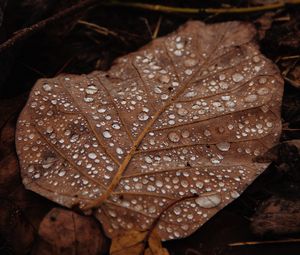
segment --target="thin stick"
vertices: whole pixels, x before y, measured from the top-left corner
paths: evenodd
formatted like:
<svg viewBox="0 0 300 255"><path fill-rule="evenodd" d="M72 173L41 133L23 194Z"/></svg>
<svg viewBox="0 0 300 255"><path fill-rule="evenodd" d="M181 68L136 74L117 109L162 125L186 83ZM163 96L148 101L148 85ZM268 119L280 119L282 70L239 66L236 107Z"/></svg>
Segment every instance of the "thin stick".
<svg viewBox="0 0 300 255"><path fill-rule="evenodd" d="M285 243L300 243L300 239L287 239L283 240L278 240L262 241L256 241L242 242L232 243L228 244L228 246L233 247L239 246L252 245L257 245L268 244Z"/></svg>
<svg viewBox="0 0 300 255"><path fill-rule="evenodd" d="M261 11L265 11L277 9L285 7L287 4L294 5L300 4L300 0L287 0L283 1L279 1L276 3L258 6L242 7L215 8L185 8L161 5L142 3L111 1L106 3L101 3L105 5L116 6L122 6L148 10L155 11L170 13L196 14L201 13L215 14L230 13L248 13Z"/></svg>
<svg viewBox="0 0 300 255"><path fill-rule="evenodd" d="M158 35L161 24L162 18L161 14L159 18L156 26L152 36L152 39L156 39Z"/></svg>
<svg viewBox="0 0 300 255"><path fill-rule="evenodd" d="M74 14L85 8L87 8L97 3L99 1L95 0L84 0L70 7L65 9L50 17L40 21L33 25L16 31L12 37L0 45L0 53L1 53L8 49L12 47L21 41L34 34L40 31L49 25L54 23L67 16L73 15Z"/></svg>

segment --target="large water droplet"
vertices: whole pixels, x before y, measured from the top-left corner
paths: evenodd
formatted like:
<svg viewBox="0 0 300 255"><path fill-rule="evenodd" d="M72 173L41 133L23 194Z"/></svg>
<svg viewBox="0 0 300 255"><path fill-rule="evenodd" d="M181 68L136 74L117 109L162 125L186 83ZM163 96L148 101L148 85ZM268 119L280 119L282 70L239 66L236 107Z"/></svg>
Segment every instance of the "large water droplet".
<svg viewBox="0 0 300 255"><path fill-rule="evenodd" d="M221 198L218 194L214 194L212 195L204 196L196 198L195 202L201 207L209 209L209 208L213 208L217 206L221 203Z"/></svg>
<svg viewBox="0 0 300 255"><path fill-rule="evenodd" d="M63 177L66 173L66 171L62 170L57 174L61 177Z"/></svg>
<svg viewBox="0 0 300 255"><path fill-rule="evenodd" d="M79 139L79 135L77 134L76 134L72 135L72 137L70 138L70 142L74 143L75 142Z"/></svg>
<svg viewBox="0 0 300 255"><path fill-rule="evenodd" d="M252 94L245 97L245 102L251 103L256 101L258 97L257 96L256 94Z"/></svg>
<svg viewBox="0 0 300 255"><path fill-rule="evenodd" d="M116 150L117 154L121 155L125 152L121 149L123 148L117 147Z"/></svg>
<svg viewBox="0 0 300 255"><path fill-rule="evenodd" d="M142 112L138 115L138 119L141 121L145 121L149 119L149 116L144 112Z"/></svg>
<svg viewBox="0 0 300 255"><path fill-rule="evenodd" d="M93 101L94 99L90 97L84 97L84 101L88 103Z"/></svg>
<svg viewBox="0 0 300 255"><path fill-rule="evenodd" d="M117 130L120 129L120 125L117 123L113 123L112 126L112 128Z"/></svg>
<svg viewBox="0 0 300 255"><path fill-rule="evenodd" d="M103 132L103 137L108 139L109 138L113 137L112 136L110 132L106 130L106 131Z"/></svg>
<svg viewBox="0 0 300 255"><path fill-rule="evenodd" d="M200 189L204 186L203 182L197 181L196 183L196 187Z"/></svg>
<svg viewBox="0 0 300 255"><path fill-rule="evenodd" d="M184 130L181 134L183 138L188 138L190 136L190 132L188 130Z"/></svg>
<svg viewBox="0 0 300 255"><path fill-rule="evenodd" d="M263 88L259 88L257 92L258 94L262 96L263 95L267 95L269 93L269 89L266 87L261 87Z"/></svg>
<svg viewBox="0 0 300 255"><path fill-rule="evenodd" d="M188 114L188 110L184 108L179 108L177 112L180 116L184 116Z"/></svg>
<svg viewBox="0 0 300 255"><path fill-rule="evenodd" d="M155 185L158 187L162 187L163 186L163 182L159 180L156 180Z"/></svg>
<svg viewBox="0 0 300 255"><path fill-rule="evenodd" d="M234 197L234 199L239 197L241 195L236 191L232 191L230 194L233 199Z"/></svg>
<svg viewBox="0 0 300 255"><path fill-rule="evenodd" d="M216 144L217 148L221 151L228 151L230 148L230 143L226 142L223 142Z"/></svg>
<svg viewBox="0 0 300 255"><path fill-rule="evenodd" d="M197 92L193 91L189 91L191 92L187 92L185 95L185 97L189 98L193 97L197 95Z"/></svg>
<svg viewBox="0 0 300 255"><path fill-rule="evenodd" d="M232 78L234 82L238 82L243 80L244 78L244 76L243 75L239 73L236 73L232 75Z"/></svg>
<svg viewBox="0 0 300 255"><path fill-rule="evenodd" d="M43 87L44 91L48 92L52 90L52 87L48 84L44 84Z"/></svg>
<svg viewBox="0 0 300 255"><path fill-rule="evenodd" d="M98 90L98 88L92 85L91 85L89 86L85 89L85 91L86 93L91 95L95 94Z"/></svg>
<svg viewBox="0 0 300 255"><path fill-rule="evenodd" d="M169 140L175 143L179 142L180 138L180 136L175 132L170 132L168 135Z"/></svg>
<svg viewBox="0 0 300 255"><path fill-rule="evenodd" d="M94 153L89 153L88 156L90 159L96 159L97 155Z"/></svg>

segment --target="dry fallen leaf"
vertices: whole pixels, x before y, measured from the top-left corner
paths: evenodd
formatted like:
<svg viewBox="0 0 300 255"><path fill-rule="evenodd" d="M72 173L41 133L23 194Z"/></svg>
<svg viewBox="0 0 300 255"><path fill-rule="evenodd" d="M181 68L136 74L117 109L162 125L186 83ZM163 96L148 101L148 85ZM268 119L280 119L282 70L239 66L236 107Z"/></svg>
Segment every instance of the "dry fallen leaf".
<svg viewBox="0 0 300 255"><path fill-rule="evenodd" d="M19 118L16 139L23 180L26 187L56 202L69 207L78 206L87 213L94 209L93 213L102 224L107 235L112 238L127 233L141 233L151 229L153 222L157 221L154 230L163 241L188 236L217 212L234 199L267 167L269 163L257 163L252 160L263 153L277 142L281 129L280 113L283 82L275 65L261 54L253 40L256 31L249 23L231 22L208 25L200 22L189 22L176 32L156 40L138 51L118 59L108 72L94 72L88 75L64 75L51 79L40 79L34 87L27 103ZM197 198L183 199L197 193Z"/></svg>
<svg viewBox="0 0 300 255"><path fill-rule="evenodd" d="M40 255L65 255L74 254L97 255L103 254L105 244L105 240L97 223L93 218L83 216L71 211L59 208L53 208L45 217L41 223L39 229L40 238L34 250L33 254Z"/></svg>

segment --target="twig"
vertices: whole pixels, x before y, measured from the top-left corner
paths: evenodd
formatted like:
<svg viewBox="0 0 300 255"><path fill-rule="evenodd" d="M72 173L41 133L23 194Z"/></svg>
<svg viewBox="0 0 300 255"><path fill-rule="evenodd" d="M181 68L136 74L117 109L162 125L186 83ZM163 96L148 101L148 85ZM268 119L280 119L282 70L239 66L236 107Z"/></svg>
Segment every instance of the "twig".
<svg viewBox="0 0 300 255"><path fill-rule="evenodd" d="M162 5L149 4L145 3L126 2L116 1L112 1L105 3L101 3L105 5L116 6L122 6L148 10L155 11L170 13L196 14L201 13L215 14L228 13L248 13L255 12L264 11L282 8L288 4L293 5L300 4L300 0L290 0L280 1L280 0L276 3L258 6L242 7L215 8L185 8Z"/></svg>
<svg viewBox="0 0 300 255"><path fill-rule="evenodd" d="M283 240L278 240L262 241L256 241L242 242L232 243L228 244L228 246L233 247L239 246L252 245L259 245L268 244L285 243L300 243L300 239L287 239Z"/></svg>
<svg viewBox="0 0 300 255"><path fill-rule="evenodd" d="M13 36L9 39L0 45L0 53L1 53L8 49L12 47L21 41L36 33L40 31L49 25L54 23L67 16L73 15L74 14L83 9L91 6L98 3L100 1L94 0L84 0L76 4L57 13L50 17L40 21L32 25L32 26L21 29L15 32Z"/></svg>
<svg viewBox="0 0 300 255"><path fill-rule="evenodd" d="M119 37L117 33L108 29L104 27L102 27L94 23L91 23L83 20L79 20L78 23L79 24L84 25L89 28L95 31L100 34L107 36L109 36L107 35L113 36L118 38Z"/></svg>
<svg viewBox="0 0 300 255"><path fill-rule="evenodd" d="M156 39L158 35L161 24L162 19L162 15L161 17L160 15L156 26L154 31L152 35L152 39Z"/></svg>

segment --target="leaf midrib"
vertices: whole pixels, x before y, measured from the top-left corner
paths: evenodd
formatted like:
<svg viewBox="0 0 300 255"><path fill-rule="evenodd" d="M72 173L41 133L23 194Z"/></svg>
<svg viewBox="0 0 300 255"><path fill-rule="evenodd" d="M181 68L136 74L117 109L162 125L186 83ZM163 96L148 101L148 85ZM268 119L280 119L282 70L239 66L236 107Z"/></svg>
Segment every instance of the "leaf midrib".
<svg viewBox="0 0 300 255"><path fill-rule="evenodd" d="M102 195L92 203L82 208L86 210L93 208L99 207L103 201L107 200L107 199L119 183L124 171L128 168L127 167L140 144L153 125L161 114L181 95L190 84L194 78L202 69L204 67L208 64L211 59L210 58L213 53L223 40L227 33L229 29L226 29L211 51L209 56L207 57L205 61L194 73L187 81L178 91L178 92L165 103L162 108L157 111L151 119L146 125L144 129L138 137L134 143L132 147L117 171L109 186L103 195ZM174 68L174 72L178 75L175 69Z"/></svg>

